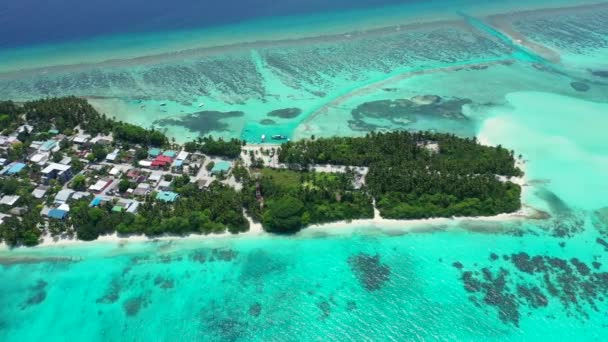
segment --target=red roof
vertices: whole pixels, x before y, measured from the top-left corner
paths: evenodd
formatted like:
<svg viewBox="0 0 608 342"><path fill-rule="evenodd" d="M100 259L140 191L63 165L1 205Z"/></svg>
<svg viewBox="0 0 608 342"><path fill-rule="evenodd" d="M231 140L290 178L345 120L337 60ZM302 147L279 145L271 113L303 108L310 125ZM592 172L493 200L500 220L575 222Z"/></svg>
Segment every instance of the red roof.
<svg viewBox="0 0 608 342"><path fill-rule="evenodd" d="M172 158L167 156L159 155L154 160L151 165L154 166L165 166L172 163L173 159Z"/></svg>

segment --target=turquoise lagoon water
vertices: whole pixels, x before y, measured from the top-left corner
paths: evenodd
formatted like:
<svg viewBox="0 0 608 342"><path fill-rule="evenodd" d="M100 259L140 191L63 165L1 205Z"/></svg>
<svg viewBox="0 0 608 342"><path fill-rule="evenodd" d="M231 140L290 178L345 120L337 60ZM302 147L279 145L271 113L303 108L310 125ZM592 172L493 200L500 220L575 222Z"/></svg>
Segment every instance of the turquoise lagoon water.
<svg viewBox="0 0 608 342"><path fill-rule="evenodd" d="M97 108L111 116L140 125L159 127L181 142L203 135L241 138L258 143L261 135L281 134L296 138L307 129L304 124L333 107L335 102L380 83L390 84L394 77L436 72L467 65L473 67L492 62L514 63L514 70L507 76L527 77L519 71L536 64L549 69L548 74L566 70L565 79L587 80L593 78L579 60L565 57L562 65L547 64L532 51L513 43L506 34L486 23L487 15L531 8L581 5L585 2L513 2L510 6L490 2L446 1L428 4L419 4L300 17L285 17L255 21L219 28L138 35L117 35L70 43L10 49L0 52L5 72L0 75L0 97L22 99L67 95L88 96ZM589 60L602 61L605 56L605 6L591 10L578 10L575 15L541 15L509 19L520 33L567 56L573 51ZM300 117L288 119L272 119L275 124L261 124L269 112L287 107L301 108ZM563 32L585 38L584 51L578 47L580 43L562 37ZM500 101L511 89L495 88L494 101ZM433 124L421 119L419 125L409 125L408 129L430 128ZM342 120L324 120L325 123L343 124ZM553 24L554 31L546 29L545 20ZM361 134L347 125L348 134ZM543 90L554 85L550 82L545 82ZM423 23L438 20L443 22L432 24ZM475 94L458 94L470 98Z"/></svg>
<svg viewBox="0 0 608 342"><path fill-rule="evenodd" d="M269 131L296 137L364 134L370 129L432 129L470 136L512 148L525 160L524 204L549 213L550 218L475 221L457 220L413 225L331 227L306 230L295 237L257 236L121 243L93 243L0 251L0 339L4 341L128 340L143 341L224 340L296 341L305 340L419 340L600 341L608 338L608 273L606 255L608 246L608 143L604 133L608 123L608 88L604 79L589 72L606 66L604 9L558 15L525 17L513 25L515 30L567 57L558 62L536 63L523 57L520 50L483 30L474 29L453 11L450 17L458 22L386 33L228 50L220 53L197 52L181 57L104 64L52 71L46 74L20 73L0 77L0 95L17 98L67 94L98 96L91 102L114 116L147 126L159 120L189 118L186 123L166 125L169 133L183 138L204 132L225 136L243 136L255 141L260 133ZM366 102L407 99L431 93L463 106L441 107L443 115L403 113L407 120L372 115L354 116L352 111ZM278 123L269 127L258 124L270 110L298 106L304 113L295 119L271 118ZM482 8L465 11L480 18L492 11ZM589 85L588 91L578 91L570 84L575 81ZM210 111L203 116L186 116L204 110Z"/></svg>

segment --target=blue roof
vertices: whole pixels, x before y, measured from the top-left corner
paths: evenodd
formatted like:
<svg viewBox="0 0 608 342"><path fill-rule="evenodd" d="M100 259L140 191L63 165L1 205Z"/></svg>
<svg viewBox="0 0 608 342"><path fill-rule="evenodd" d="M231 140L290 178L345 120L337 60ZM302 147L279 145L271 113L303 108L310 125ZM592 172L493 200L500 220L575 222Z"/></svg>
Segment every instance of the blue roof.
<svg viewBox="0 0 608 342"><path fill-rule="evenodd" d="M43 151L49 151L55 147L57 143L57 142L53 140L49 140L42 144L43 145L39 148Z"/></svg>
<svg viewBox="0 0 608 342"><path fill-rule="evenodd" d="M153 157L155 157L159 155L160 155L161 151L160 149L156 148L151 148L148 150L148 154Z"/></svg>
<svg viewBox="0 0 608 342"><path fill-rule="evenodd" d="M169 191L161 191L157 193L156 198L158 200L164 201L167 202L173 202L177 199L178 195L177 193Z"/></svg>
<svg viewBox="0 0 608 342"><path fill-rule="evenodd" d="M98 206L101 204L102 198L98 197L94 198L90 203L90 205L91 207Z"/></svg>
<svg viewBox="0 0 608 342"><path fill-rule="evenodd" d="M175 151L172 151L168 150L163 152L163 156L171 157L172 158L176 157L176 155L177 155Z"/></svg>
<svg viewBox="0 0 608 342"><path fill-rule="evenodd" d="M67 216L68 212L67 211L55 208L56 209L51 209L48 214L49 217L55 219L63 219Z"/></svg>
<svg viewBox="0 0 608 342"><path fill-rule="evenodd" d="M57 134L60 132L56 129L50 129L48 132L48 133L53 134Z"/></svg>
<svg viewBox="0 0 608 342"><path fill-rule="evenodd" d="M18 173L23 170L26 166L25 164L21 163L16 163L9 167L9 168L7 172L9 174L14 174Z"/></svg>
<svg viewBox="0 0 608 342"><path fill-rule="evenodd" d="M174 161L172 166L177 167L181 167L183 164L183 160L176 160Z"/></svg>
<svg viewBox="0 0 608 342"><path fill-rule="evenodd" d="M213 173L217 173L224 172L228 171L231 167L231 163L227 161L223 161L223 160L215 163L214 166L211 171Z"/></svg>

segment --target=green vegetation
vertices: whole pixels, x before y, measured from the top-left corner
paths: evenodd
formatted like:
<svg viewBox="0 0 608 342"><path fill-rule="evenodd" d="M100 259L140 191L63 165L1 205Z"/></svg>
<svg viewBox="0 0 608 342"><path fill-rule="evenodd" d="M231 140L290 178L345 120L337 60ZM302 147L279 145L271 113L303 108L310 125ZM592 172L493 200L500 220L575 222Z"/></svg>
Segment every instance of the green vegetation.
<svg viewBox="0 0 608 342"><path fill-rule="evenodd" d="M310 224L317 224L343 220L348 220L374 217L371 197L365 191L353 189L353 175L348 173L338 174L303 172L288 170L277 170L265 168L258 177L245 180L244 202L250 215L255 219L261 222L267 231L275 233L293 233Z"/></svg>
<svg viewBox="0 0 608 342"><path fill-rule="evenodd" d="M189 152L200 152L207 155L224 157L233 159L239 157L241 153L241 149L245 142L237 139L231 139L226 141L221 138L216 140L212 137L200 137L197 141L189 142L184 145L185 150Z"/></svg>
<svg viewBox="0 0 608 342"><path fill-rule="evenodd" d="M405 132L373 133L361 138L333 138L311 141L289 142L283 145L278 158L296 169L307 169L310 164L331 164L370 167L366 178L367 186L383 217L397 219L414 219L434 217L473 216L487 216L516 211L521 207L519 186L510 182L502 182L496 176L522 176L521 170L516 168L513 153L501 147L480 146L475 139L464 139L451 135L426 132L413 133ZM437 146L437 151L433 150L432 146Z"/></svg>
<svg viewBox="0 0 608 342"><path fill-rule="evenodd" d="M35 126L38 131L47 131L54 128L65 134L70 134L76 126L90 134L108 134L113 133L114 138L122 142L137 143L156 146L163 146L168 144L168 140L162 132L146 129L109 118L95 110L84 98L68 97L43 99L26 102L20 107L11 101L0 101L0 120L4 118L10 123L8 129L13 130L26 120L30 124Z"/></svg>
<svg viewBox="0 0 608 342"><path fill-rule="evenodd" d="M110 234L115 232L126 235L135 234L144 234L151 237L165 234L182 235L193 233L202 234L221 233L227 230L233 234L249 230L249 224L243 215L240 194L233 189L219 183L214 182L207 191L201 192L193 184L186 184L176 190L180 195L174 204L155 200L151 198L142 203L137 214L112 211L113 204L109 203L100 207L89 207L90 198L74 202L70 213L69 224L74 226L79 240L93 240L104 234Z"/></svg>

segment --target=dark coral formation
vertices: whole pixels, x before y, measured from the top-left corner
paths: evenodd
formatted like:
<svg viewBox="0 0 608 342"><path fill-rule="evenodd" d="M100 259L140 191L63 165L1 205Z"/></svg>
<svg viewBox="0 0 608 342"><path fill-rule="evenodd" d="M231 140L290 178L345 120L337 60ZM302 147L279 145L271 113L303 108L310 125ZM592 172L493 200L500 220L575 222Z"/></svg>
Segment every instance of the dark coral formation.
<svg viewBox="0 0 608 342"><path fill-rule="evenodd" d="M282 109L274 110L268 113L267 116L272 117L276 117L286 119L290 119L298 117L302 112L303 111L299 108L286 108Z"/></svg>
<svg viewBox="0 0 608 342"><path fill-rule="evenodd" d="M232 261L237 258L239 253L237 251L230 249L213 249L210 256L209 261L213 262L214 261L221 261L228 262Z"/></svg>
<svg viewBox="0 0 608 342"><path fill-rule="evenodd" d="M172 289L174 286L174 280L167 278L165 278L159 275L154 280L154 284L160 288L163 289Z"/></svg>
<svg viewBox="0 0 608 342"><path fill-rule="evenodd" d="M281 273L285 271L288 266L278 258L261 249L258 249L246 254L245 260L243 261L240 278L240 281L244 283L249 283L252 281L260 281L268 276Z"/></svg>
<svg viewBox="0 0 608 342"><path fill-rule="evenodd" d="M470 300L477 306L486 305L497 309L499 318L504 322L518 326L523 308L536 309L549 305L550 300L557 300L571 316L575 316L583 319L587 318L590 310L597 311L596 301L603 301L605 296L608 292L608 272L600 272L601 263L593 262L593 269L584 262L576 258L568 260L556 257L536 255L532 257L523 251L510 256L509 260L502 259L506 263L493 269L489 267L482 267L480 273L467 270L461 270L461 278L465 290L471 294ZM515 267L511 271L508 261ZM494 262L499 263L497 258Z"/></svg>
<svg viewBox="0 0 608 342"><path fill-rule="evenodd" d="M581 92L587 92L590 88L591 87L587 84L583 82L571 82L570 85L574 90Z"/></svg>
<svg viewBox="0 0 608 342"><path fill-rule="evenodd" d="M255 317L259 317L261 313L262 309L262 307L260 303L256 302L257 303L252 304L249 309L248 312L250 316Z"/></svg>
<svg viewBox="0 0 608 342"><path fill-rule="evenodd" d="M207 257L206 253L202 250L198 250L190 254L190 260L203 264L207 261Z"/></svg>
<svg viewBox="0 0 608 342"><path fill-rule="evenodd" d="M22 304L21 309L24 309L31 306L37 305L41 303L45 300L47 295L46 290L48 283L43 280L38 280L34 286L30 287L31 294L26 301Z"/></svg>
<svg viewBox="0 0 608 342"><path fill-rule="evenodd" d="M118 279L113 279L104 295L96 300L97 303L110 304L115 303L120 298L120 294L122 289L122 287Z"/></svg>
<svg viewBox="0 0 608 342"><path fill-rule="evenodd" d="M125 312L127 316L135 316L139 313L141 309L145 308L149 303L149 301L146 297L142 296L138 296L140 297L135 297L127 299L123 304L123 309Z"/></svg>
<svg viewBox="0 0 608 342"><path fill-rule="evenodd" d="M320 315L321 320L327 319L330 316L331 312L331 306L328 301L324 300L323 300L317 304L317 306L319 309L321 313L321 317Z"/></svg>
<svg viewBox="0 0 608 342"><path fill-rule="evenodd" d="M354 301L348 301L347 303L347 307L346 308L348 312L357 310L357 303Z"/></svg>
<svg viewBox="0 0 608 342"><path fill-rule="evenodd" d="M385 264L381 263L380 256L378 255L370 255L363 253L353 256L348 259L348 263L357 279L358 279L361 285L367 290L371 292L380 290L390 278L391 272L390 268Z"/></svg>
<svg viewBox="0 0 608 342"><path fill-rule="evenodd" d="M595 71L591 71L592 75L599 77L606 78L608 78L608 70L593 70Z"/></svg>
<svg viewBox="0 0 608 342"><path fill-rule="evenodd" d="M472 103L471 99L461 99L457 98L449 99L444 99L435 95L422 95L408 99L382 100L363 103L351 111L352 118L348 123L351 128L357 130L362 130L393 129L396 127L406 128L410 125L420 120L427 119L439 119L452 120L460 123L466 127L473 124L462 112L463 105ZM376 122L382 120L388 121L386 125L381 125ZM368 122L373 120L375 123Z"/></svg>
<svg viewBox="0 0 608 342"><path fill-rule="evenodd" d="M268 126L273 125L277 124L275 123L277 122L271 119L264 119L260 121L260 124L263 125Z"/></svg>
<svg viewBox="0 0 608 342"><path fill-rule="evenodd" d="M229 129L229 125L221 120L225 119L242 117L246 114L240 111L220 112L222 111L202 111L190 114L182 115L156 120L152 124L165 127L168 126L179 126L187 128L189 131L203 135L207 134L214 131L219 132L226 131Z"/></svg>

